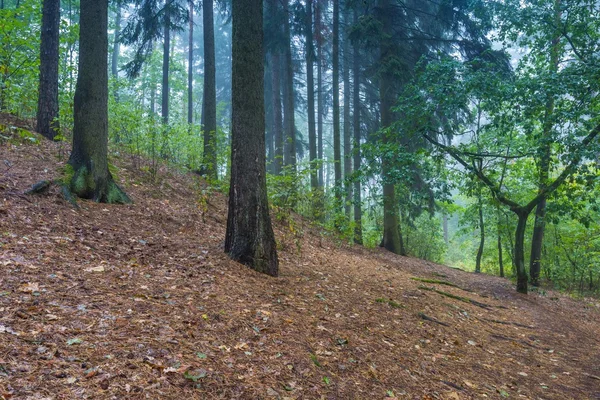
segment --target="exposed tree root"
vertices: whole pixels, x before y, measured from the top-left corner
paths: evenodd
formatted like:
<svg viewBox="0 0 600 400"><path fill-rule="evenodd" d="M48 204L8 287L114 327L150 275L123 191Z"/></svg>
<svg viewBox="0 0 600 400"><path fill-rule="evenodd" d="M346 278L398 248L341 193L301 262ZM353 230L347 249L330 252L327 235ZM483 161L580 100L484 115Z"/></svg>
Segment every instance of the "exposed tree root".
<svg viewBox="0 0 600 400"><path fill-rule="evenodd" d="M444 296L457 300L467 303L469 303L482 308L486 309L490 309L492 307L491 306L477 301L469 298L459 296L449 293L441 291L431 287L421 286L419 286L419 289L436 292L437 293Z"/></svg>
<svg viewBox="0 0 600 400"><path fill-rule="evenodd" d="M427 316L427 315L422 312L419 312L418 315L421 319L428 321L444 326L449 327L450 325L446 323L440 321L432 317Z"/></svg>

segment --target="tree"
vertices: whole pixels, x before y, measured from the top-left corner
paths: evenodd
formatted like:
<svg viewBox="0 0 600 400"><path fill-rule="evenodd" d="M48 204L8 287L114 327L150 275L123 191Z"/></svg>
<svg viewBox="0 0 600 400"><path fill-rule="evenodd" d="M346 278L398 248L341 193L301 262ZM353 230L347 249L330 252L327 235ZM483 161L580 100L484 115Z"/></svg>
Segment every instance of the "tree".
<svg viewBox="0 0 600 400"><path fill-rule="evenodd" d="M216 104L216 78L215 55L214 28L213 0L203 0L203 21L204 43L204 67L205 65L204 75L203 112L202 121L203 119L204 140L203 163L206 170L206 176L216 181L218 168L217 163L217 137L216 133L217 129Z"/></svg>
<svg viewBox="0 0 600 400"><path fill-rule="evenodd" d="M73 170L73 175L70 181L70 190L81 198L92 199L97 202L116 203L130 203L130 199L117 185L108 169L107 153L108 145L108 0L81 0L80 9L80 37L78 74L74 102L74 122L72 151L68 162Z"/></svg>
<svg viewBox="0 0 600 400"><path fill-rule="evenodd" d="M339 51L339 0L333 0L333 44L332 55L333 69L332 73L333 77L333 140L334 162L335 190L336 208L336 212L341 211L342 203L342 175L341 152L340 114L339 93L339 58L340 60Z"/></svg>
<svg viewBox="0 0 600 400"><path fill-rule="evenodd" d="M188 107L187 114L188 112L187 121L190 126L194 123L193 112L193 73L194 51L194 0L189 0L189 8L188 49Z"/></svg>
<svg viewBox="0 0 600 400"><path fill-rule="evenodd" d="M275 239L271 224L266 189L264 98L263 25L263 11L262 0L237 0L233 2L232 17L232 39L233 43L232 58L232 128L231 173L227 227L225 243L225 251L232 258L260 272L273 276L278 276L278 262Z"/></svg>
<svg viewBox="0 0 600 400"><path fill-rule="evenodd" d="M361 167L360 140L361 142L360 103L360 54L358 41L353 42L353 96L353 138L354 142L353 151L353 162L355 171L360 171ZM360 179L355 178L353 192L355 232L354 237L355 243L362 244L362 229L361 186ZM354 24L358 24L358 12L355 7L353 14L353 20Z"/></svg>
<svg viewBox="0 0 600 400"><path fill-rule="evenodd" d="M59 110L58 93L59 75L59 35L60 13L60 0L44 0L43 5L41 38L40 53L40 66L39 91L37 117L37 131L45 137L52 140L57 135Z"/></svg>
<svg viewBox="0 0 600 400"><path fill-rule="evenodd" d="M118 86L116 81L118 78L118 69L120 53L120 38L121 30L122 8L122 0L116 0L115 32L112 53L111 66L111 72L112 76L115 81L115 86L114 90L115 94L115 99L118 100Z"/></svg>
<svg viewBox="0 0 600 400"><path fill-rule="evenodd" d="M289 0L283 0L283 35L285 42L283 54L283 98L284 118L283 122L285 134L284 153L284 165L290 167L295 174L296 170L296 138L295 115L294 86L294 74L292 56L292 45L290 27L290 21Z"/></svg>
<svg viewBox="0 0 600 400"><path fill-rule="evenodd" d="M311 189L315 194L318 187L318 180L317 171L315 163L317 159L317 143L315 119L314 76L314 70L313 72L315 54L313 40L313 15L312 0L306 0L306 18L305 23L306 45L306 58L307 80L307 101L309 148L309 158L311 165L310 179Z"/></svg>

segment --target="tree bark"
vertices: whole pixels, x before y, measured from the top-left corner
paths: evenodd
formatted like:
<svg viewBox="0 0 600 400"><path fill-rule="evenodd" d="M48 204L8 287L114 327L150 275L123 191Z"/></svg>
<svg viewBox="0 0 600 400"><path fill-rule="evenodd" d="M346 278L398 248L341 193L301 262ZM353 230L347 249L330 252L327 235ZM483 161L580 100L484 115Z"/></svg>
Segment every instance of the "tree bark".
<svg viewBox="0 0 600 400"><path fill-rule="evenodd" d="M265 124L264 117L263 4L262 0L235 0L232 7L232 133L231 174L228 217L225 244L225 251L233 259L263 273L274 276L278 276L278 262L275 240L269 213L266 186L265 148L264 133Z"/></svg>
<svg viewBox="0 0 600 400"><path fill-rule="evenodd" d="M169 121L169 72L170 50L170 18L168 6L165 11L166 15L165 16L164 37L163 48L162 82L162 95L161 110L163 123L167 125Z"/></svg>
<svg viewBox="0 0 600 400"><path fill-rule="evenodd" d="M274 173L277 175L281 175L283 164L284 151L283 126L283 119L281 97L281 56L275 52L271 54L271 65L272 69L271 73L272 83L272 92L271 94L273 106L274 142L274 151L275 155L274 166Z"/></svg>
<svg viewBox="0 0 600 400"><path fill-rule="evenodd" d="M332 70L333 85L332 83L333 101L333 129L334 163L334 178L335 190L334 188L336 202L335 207L335 212L340 212L342 207L342 175L341 152L340 114L339 93L340 92L339 77L339 0L333 0L333 29Z"/></svg>
<svg viewBox="0 0 600 400"><path fill-rule="evenodd" d="M391 45L390 41L392 26L391 16L386 11L390 5L388 0L379 0L380 17L383 27L383 31L387 38L382 39L380 45L380 64L383 70L379 79L380 110L381 116L381 124L382 128L389 127L393 122L392 107L395 100L393 86L393 77L386 65L390 50ZM384 225L383 240L383 247L394 253L404 255L405 251L399 231L398 206L395 196L395 189L392 176L389 157L385 156L382 159ZM384 133L382 140L384 146L391 143L391 139L388 133Z"/></svg>
<svg viewBox="0 0 600 400"><path fill-rule="evenodd" d="M361 167L360 143L361 139L360 108L360 61L359 44L354 42L353 49L353 125L354 143L353 156L354 170L359 171ZM354 198L354 219L355 225L354 240L356 244L363 244L362 231L362 213L361 186L360 179L355 179L353 192ZM358 24L358 12L355 7L353 15L354 24Z"/></svg>
<svg viewBox="0 0 600 400"><path fill-rule="evenodd" d="M483 253L485 242L485 234L483 212L483 206L481 188L479 188L478 195L478 207L479 223L480 237L480 241L476 258L476 262L475 273L481 273L481 261Z"/></svg>
<svg viewBox="0 0 600 400"><path fill-rule="evenodd" d="M80 13L79 67L74 100L74 117L73 144L69 164L74 171L70 184L71 191L81 198L92 199L97 202L116 203L127 203L131 201L127 196L115 183L108 169L107 153L108 147L108 25L108 0L81 0Z"/></svg>
<svg viewBox="0 0 600 400"><path fill-rule="evenodd" d="M205 68L203 102L204 140L204 166L206 169L206 176L216 181L218 168L217 161L217 140L216 101L216 74L215 53L214 30L214 21L213 0L203 0L203 23Z"/></svg>
<svg viewBox="0 0 600 400"><path fill-rule="evenodd" d="M534 227L531 246L530 263L530 279L533 286L539 286L539 280L541 268L541 264L543 240L545 228L546 204L545 196L536 207ZM553 96L547 100L542 133L542 144L540 149L539 172L539 182L538 186L540 193L546 188L549 175L551 156L551 141L553 124L551 119L554 113L555 102ZM559 63L559 50L561 33L558 32L552 42L549 71L553 74L557 74ZM560 0L554 0L555 22L557 30L561 23Z"/></svg>
<svg viewBox="0 0 600 400"><path fill-rule="evenodd" d="M284 107L284 128L285 132L284 155L284 166L290 166L294 174L296 169L296 146L294 92L294 78L291 47L290 21L289 0L283 0L283 22L284 38L285 42L283 63L284 71L283 99Z"/></svg>
<svg viewBox="0 0 600 400"><path fill-rule="evenodd" d="M524 238L527 221L530 211L521 209L513 210L518 218L517 227L515 233L515 264L517 275L517 291L526 294L528 290L528 278L524 262Z"/></svg>
<svg viewBox="0 0 600 400"><path fill-rule="evenodd" d="M308 125L309 147L310 175L311 189L315 196L318 185L318 176L315 161L317 158L317 143L315 121L314 76L313 68L315 56L313 42L312 4L313 0L306 0L306 19L305 23L306 39L307 89ZM312 205L314 209L315 204Z"/></svg>
<svg viewBox="0 0 600 400"><path fill-rule="evenodd" d="M58 86L59 50L60 0L44 0L43 7L41 34L40 57L39 94L38 100L37 119L36 130L45 137L51 140L57 135L59 111Z"/></svg>
<svg viewBox="0 0 600 400"><path fill-rule="evenodd" d="M194 4L193 0L189 0L189 20L188 53L188 92L187 117L188 123L191 127L194 121L193 114L193 75L194 45L193 39L194 27Z"/></svg>
<svg viewBox="0 0 600 400"><path fill-rule="evenodd" d="M116 2L115 32L112 52L111 65L111 73L113 78L114 84L114 88L113 86L115 100L118 102L119 100L118 85L117 78L118 80L118 68L120 53L120 42L119 42L121 31L121 21L122 17L121 2L120 0Z"/></svg>
<svg viewBox="0 0 600 400"><path fill-rule="evenodd" d="M344 146L344 210L349 222L351 215L352 191L352 183L350 180L352 173L352 153L351 142L350 103L350 48L348 35L344 32L343 39L343 74L344 92L343 96L344 102L343 140ZM349 25L349 16L347 10L344 13L344 21L347 26Z"/></svg>
<svg viewBox="0 0 600 400"><path fill-rule="evenodd" d="M317 54L317 136L317 156L320 161L318 172L318 185L322 194L324 185L323 133L323 115L324 111L323 88L323 81L322 74L324 59L323 49L322 20L322 8L323 4L317 1L315 11L315 21L317 37L316 36Z"/></svg>

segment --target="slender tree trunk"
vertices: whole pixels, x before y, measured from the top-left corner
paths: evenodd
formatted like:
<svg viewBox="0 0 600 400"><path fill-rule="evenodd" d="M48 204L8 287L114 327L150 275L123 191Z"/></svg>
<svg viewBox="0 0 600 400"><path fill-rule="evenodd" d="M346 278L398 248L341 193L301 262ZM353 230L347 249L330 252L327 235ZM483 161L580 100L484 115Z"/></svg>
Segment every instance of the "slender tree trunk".
<svg viewBox="0 0 600 400"><path fill-rule="evenodd" d="M532 239L530 259L530 279L533 286L539 286L539 280L541 268L541 264L543 240L545 228L546 204L546 198L543 198L536 207L534 228ZM543 191L546 187L549 176L550 163L551 159L551 141L553 124L551 119L554 112L555 102L552 94L549 94L550 98L547 100L542 135L542 145L540 150L539 171L539 191ZM561 33L558 32L552 42L550 61L550 72L555 75L558 71L559 57L559 52ZM555 22L557 30L561 23L560 0L554 0Z"/></svg>
<svg viewBox="0 0 600 400"><path fill-rule="evenodd" d="M393 253L405 255L405 251L399 231L398 206L395 194L395 189L391 173L391 160L385 155L382 160L383 194L384 229L382 246ZM395 99L393 87L393 77L390 72L384 68L379 79L380 109L381 117L381 123L382 129L390 126L393 122L393 117L391 109L394 103ZM391 15L385 11L390 7L389 0L379 0L380 18L383 26L383 30L388 39L382 39L380 45L380 63L383 67L389 63L387 59L390 55L392 43L390 41L392 26ZM382 139L384 145L391 144L391 138L385 133Z"/></svg>
<svg viewBox="0 0 600 400"><path fill-rule="evenodd" d="M265 103L265 121L266 125L265 132L265 136L267 152L267 172L274 175L274 127L273 120L274 122L272 95L272 69L270 53L267 53L266 57L267 61L265 65L264 83Z"/></svg>
<svg viewBox="0 0 600 400"><path fill-rule="evenodd" d="M324 185L323 131L323 116L324 112L323 87L323 79L322 74L324 58L323 49L323 38L321 25L322 21L321 17L323 4L317 1L316 6L315 24L316 26L317 38L316 42L317 46L317 125L317 156L320 161L318 172L318 185L322 194Z"/></svg>
<svg viewBox="0 0 600 400"><path fill-rule="evenodd" d="M278 262L274 235L269 214L266 186L265 149L264 134L265 122L264 118L263 11L263 0L237 0L233 2L232 17L233 44L232 57L232 133L231 174L228 217L225 244L225 251L232 258L260 272L274 276L278 276Z"/></svg>
<svg viewBox="0 0 600 400"><path fill-rule="evenodd" d="M284 152L283 125L283 120L281 96L281 68L280 55L274 52L271 55L272 75L271 73L272 83L273 122L274 128L274 143L275 147L274 151L275 155L274 166L274 173L277 175L281 175L282 171Z"/></svg>
<svg viewBox="0 0 600 400"><path fill-rule="evenodd" d="M449 234L448 219L448 215L444 212L442 215L442 224L444 241L447 247L449 244Z"/></svg>
<svg viewBox="0 0 600 400"><path fill-rule="evenodd" d="M307 89L307 101L309 148L310 173L311 188L314 196L318 187L318 176L315 161L317 158L317 143L315 121L314 76L313 68L314 64L313 29L312 16L313 16L312 7L313 0L306 0L306 19L305 23L306 39Z"/></svg>
<svg viewBox="0 0 600 400"><path fill-rule="evenodd" d="M59 48L60 0L44 0L43 7L41 34L40 57L39 94L38 100L37 119L37 131L45 137L51 140L57 135L59 110L58 88Z"/></svg>
<svg viewBox="0 0 600 400"><path fill-rule="evenodd" d="M127 203L131 200L115 183L108 169L107 153L108 147L108 25L108 0L81 0L80 17L79 66L74 102L74 117L73 144L69 164L73 170L73 176L69 187L78 197L92 199L97 202L118 203Z"/></svg>
<svg viewBox="0 0 600 400"><path fill-rule="evenodd" d="M344 32L343 47L343 73L344 95L343 93L344 105L343 139L344 145L344 195L345 193L344 208L346 216L350 221L351 215L352 191L352 184L350 180L352 173L352 160L351 137L350 104L350 45L348 35ZM349 16L347 10L344 14L344 23L349 26Z"/></svg>
<svg viewBox="0 0 600 400"><path fill-rule="evenodd" d="M529 212L520 209L512 211L517 215L518 219L517 227L515 233L515 248L514 252L515 258L515 264L517 275L517 291L526 294L528 290L528 278L524 262L524 238Z"/></svg>
<svg viewBox="0 0 600 400"><path fill-rule="evenodd" d="M194 4L193 0L189 0L189 21L188 54L188 102L187 106L188 122L190 128L194 121L193 114L193 75L194 45L193 39L194 27Z"/></svg>
<svg viewBox="0 0 600 400"><path fill-rule="evenodd" d="M168 8L166 11L164 31L163 55L162 76L162 101L161 105L162 119L164 124L167 125L169 121L169 72L170 50L170 44L171 40L170 33L170 18Z"/></svg>
<svg viewBox="0 0 600 400"><path fill-rule="evenodd" d="M481 188L479 188L478 195L478 207L479 221L480 237L480 241L477 253L476 259L476 263L475 272L480 274L481 270L481 261L483 253L485 242L485 234L483 212L483 206Z"/></svg>
<svg viewBox="0 0 600 400"><path fill-rule="evenodd" d="M121 24L122 14L121 5L121 1L117 1L116 6L115 28L115 32L112 52L111 65L111 73L113 78L114 84L114 95L117 102L119 101L118 86L118 69L120 53L120 44Z"/></svg>
<svg viewBox="0 0 600 400"><path fill-rule="evenodd" d="M333 37L332 68L333 82L332 86L333 96L333 129L334 161L336 212L341 211L342 205L342 174L341 153L340 120L340 113L339 94L340 90L339 79L339 7L339 0L333 0Z"/></svg>
<svg viewBox="0 0 600 400"><path fill-rule="evenodd" d="M203 0L203 21L205 68L203 101L204 109L203 115L204 119L204 165L206 169L207 176L216 181L218 168L217 161L217 152L216 89L216 74L215 53L214 30L214 21L213 0Z"/></svg>
<svg viewBox="0 0 600 400"><path fill-rule="evenodd" d="M505 277L503 258L502 238L501 236L500 213L500 208L501 207L497 206L497 240L498 254L498 258L500 277Z"/></svg>
<svg viewBox="0 0 600 400"><path fill-rule="evenodd" d="M354 146L353 150L354 164L354 170L359 171L361 167L360 143L361 139L360 108L360 56L358 43L354 43L353 48L353 82L354 86L353 91L353 122ZM360 179L354 179L354 188L353 192L354 198L354 215L355 229L354 240L356 244L363 244L362 231L362 213L361 186ZM358 24L358 12L355 7L353 16L354 24Z"/></svg>
<svg viewBox="0 0 600 400"><path fill-rule="evenodd" d="M294 94L294 79L292 57L291 47L290 22L289 0L283 0L283 11L284 15L283 23L285 44L283 61L284 71L284 82L283 89L285 142L284 147L284 164L291 167L294 174L296 167L296 147Z"/></svg>

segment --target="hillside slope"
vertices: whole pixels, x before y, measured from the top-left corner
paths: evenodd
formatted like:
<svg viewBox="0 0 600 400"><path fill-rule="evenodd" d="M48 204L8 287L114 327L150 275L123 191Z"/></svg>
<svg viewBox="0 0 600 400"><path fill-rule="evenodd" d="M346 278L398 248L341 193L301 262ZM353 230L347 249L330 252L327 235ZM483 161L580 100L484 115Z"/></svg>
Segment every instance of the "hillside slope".
<svg viewBox="0 0 600 400"><path fill-rule="evenodd" d="M127 155L114 161L119 168L119 180L136 203L128 206L113 206L82 201L76 210L56 193L39 196L23 196L23 191L38 180L55 178L65 160L56 156L66 150L56 143L25 144L5 131L0 145L0 397L16 399L365 399L369 398L432 399L516 398L535 399L600 399L600 304L596 301L575 301L556 293L522 296L504 279L468 273L416 259L335 243L300 220L299 234L293 234L283 222L276 225L282 274L278 279L260 275L228 259L223 250L227 202L223 196L213 193L206 204L199 200L199 178L162 170L156 184L132 165L135 160Z"/></svg>

